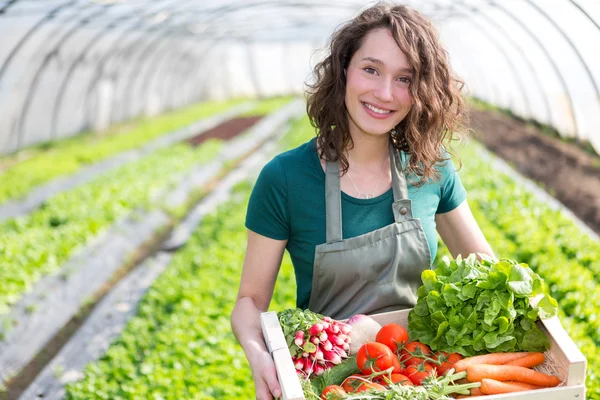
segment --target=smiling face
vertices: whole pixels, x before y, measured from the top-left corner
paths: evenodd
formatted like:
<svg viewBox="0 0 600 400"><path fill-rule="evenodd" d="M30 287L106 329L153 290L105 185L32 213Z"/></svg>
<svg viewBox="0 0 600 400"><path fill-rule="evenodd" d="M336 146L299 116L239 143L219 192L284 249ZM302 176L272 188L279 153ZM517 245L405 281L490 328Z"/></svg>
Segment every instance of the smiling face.
<svg viewBox="0 0 600 400"><path fill-rule="evenodd" d="M412 99L409 89L412 78L411 68L405 55L396 43L389 30L381 28L369 32L363 39L361 47L354 53L346 71L346 84L345 103L348 111L350 134L354 139L357 135L380 136L385 135L402 121L410 111L412 104Z"/></svg>

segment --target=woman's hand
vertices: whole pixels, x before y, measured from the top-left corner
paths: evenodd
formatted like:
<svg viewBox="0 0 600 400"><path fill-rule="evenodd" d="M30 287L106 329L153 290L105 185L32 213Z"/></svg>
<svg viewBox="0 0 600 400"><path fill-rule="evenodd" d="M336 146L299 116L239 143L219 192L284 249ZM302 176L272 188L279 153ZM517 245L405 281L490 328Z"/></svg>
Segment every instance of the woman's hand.
<svg viewBox="0 0 600 400"><path fill-rule="evenodd" d="M281 390L272 358L267 350L264 340L260 320L260 314L268 309L272 296L277 275L280 267L283 254L287 241L271 239L248 230L248 241L238 296L231 317L233 332L245 352L251 368L256 390L256 398L260 400L271 400L275 397L281 397Z"/></svg>
<svg viewBox="0 0 600 400"><path fill-rule="evenodd" d="M272 357L267 350L260 350L253 356L248 355L249 360L255 385L257 400L272 400L274 397L279 398L282 392L279 384L275 367ZM250 362L250 358L254 359Z"/></svg>

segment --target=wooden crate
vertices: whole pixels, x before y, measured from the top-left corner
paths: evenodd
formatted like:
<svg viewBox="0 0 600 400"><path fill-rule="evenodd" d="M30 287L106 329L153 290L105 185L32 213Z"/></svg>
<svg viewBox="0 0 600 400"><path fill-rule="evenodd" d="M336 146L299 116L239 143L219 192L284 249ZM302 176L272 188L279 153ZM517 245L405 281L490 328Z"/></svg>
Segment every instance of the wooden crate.
<svg viewBox="0 0 600 400"><path fill-rule="evenodd" d="M558 387L537 390L504 395L491 395L480 398L484 399L549 400L585 399L585 389L586 359L565 331L557 317L538 322L541 329L546 333L551 345L547 353L547 360L541 368L550 368L563 378L563 383ZM282 389L282 400L305 400L282 330L275 312L268 312L261 315L261 321L266 344L273 357ZM408 310L395 311L370 316L382 325L393 322L408 327Z"/></svg>

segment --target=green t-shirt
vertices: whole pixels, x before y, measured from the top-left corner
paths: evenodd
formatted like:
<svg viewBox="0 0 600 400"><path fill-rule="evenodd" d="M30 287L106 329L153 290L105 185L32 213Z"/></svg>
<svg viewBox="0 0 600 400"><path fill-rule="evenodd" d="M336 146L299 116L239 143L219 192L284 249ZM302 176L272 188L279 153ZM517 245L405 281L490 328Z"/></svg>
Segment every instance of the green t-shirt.
<svg viewBox="0 0 600 400"><path fill-rule="evenodd" d="M325 192L325 174L321 166L316 147L316 142L314 137L311 141L277 156L262 169L250 197L246 219L246 227L259 234L274 239L288 241L286 246L294 266L297 285L297 306L303 309L307 308L311 291L314 260L316 246L326 242ZM437 237L435 219L435 214L449 212L466 200L466 193L452 162L446 162L437 167L441 175L439 181L428 182L420 187L414 187L409 183L409 197L412 202L413 217L420 219L428 242L433 261L437 250ZM341 192L342 206L342 233L344 239L361 235L394 223L392 208L393 194L391 187L386 193L372 199L358 199Z"/></svg>

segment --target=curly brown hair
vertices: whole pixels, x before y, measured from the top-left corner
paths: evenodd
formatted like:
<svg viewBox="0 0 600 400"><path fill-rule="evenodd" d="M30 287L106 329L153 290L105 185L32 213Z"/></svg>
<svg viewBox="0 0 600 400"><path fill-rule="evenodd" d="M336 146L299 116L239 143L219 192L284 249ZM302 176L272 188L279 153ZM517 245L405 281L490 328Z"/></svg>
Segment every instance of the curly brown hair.
<svg viewBox="0 0 600 400"><path fill-rule="evenodd" d="M343 151L353 145L349 130L349 118L345 103L346 79L344 72L354 54L360 47L365 36L375 29L384 28L389 30L399 47L405 54L414 72L410 88L413 104L409 113L396 127L397 134L391 140L395 147L410 152L407 174L413 177L420 177L412 183L419 186L431 179L439 179L439 174L434 165L448 161L443 145L461 137L466 117L466 109L461 93L465 83L455 75L450 65L447 52L440 43L438 31L420 12L405 6L378 3L343 25L332 36L328 46L329 54L314 68L315 84L307 84L307 112L312 125L316 128L320 157L329 161L340 160L344 174L349 165Z"/></svg>

